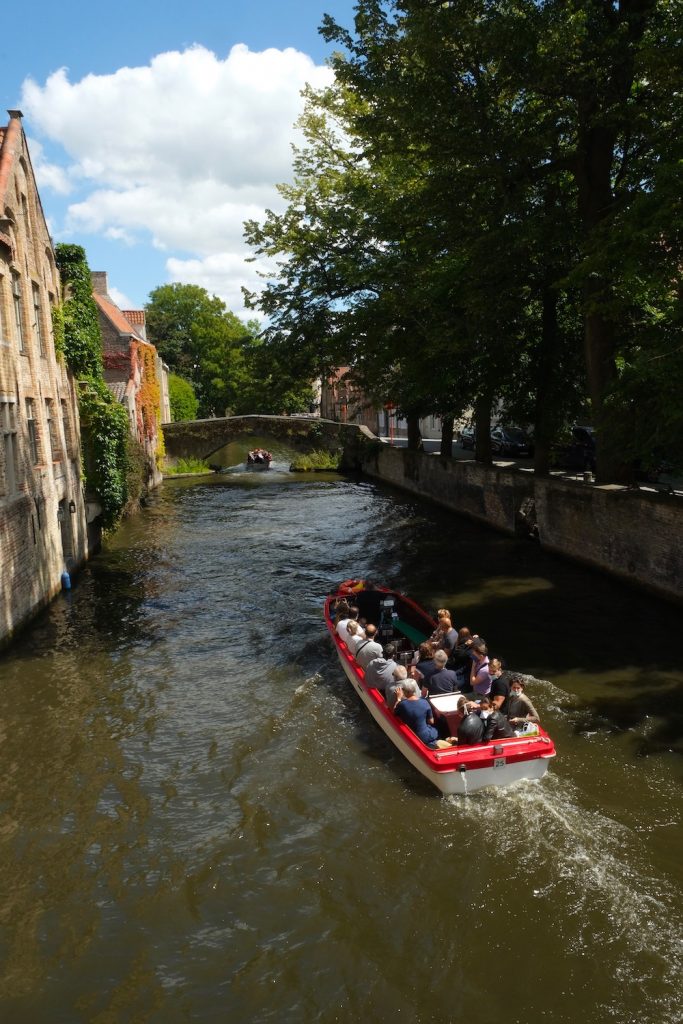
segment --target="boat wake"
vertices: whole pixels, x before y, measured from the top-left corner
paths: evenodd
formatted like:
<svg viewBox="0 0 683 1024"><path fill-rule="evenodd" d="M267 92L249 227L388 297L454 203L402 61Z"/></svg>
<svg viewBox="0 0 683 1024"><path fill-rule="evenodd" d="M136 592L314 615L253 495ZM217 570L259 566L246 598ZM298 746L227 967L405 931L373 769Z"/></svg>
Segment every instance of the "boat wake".
<svg viewBox="0 0 683 1024"><path fill-rule="evenodd" d="M625 1000L600 1002L600 992L594 992L601 1019L627 1024L635 1018L625 1009L640 1001L639 1024L673 1024L681 1019L678 987L683 969L683 902L672 883L652 877L648 867L647 851L638 832L581 805L578 790L567 780L549 772L542 782L525 781L505 789L486 789L469 798L449 797L444 802L450 820L454 815L469 830L481 830L491 854L515 865L515 891L519 894L526 883L529 898L538 900L553 914L553 925L567 954L579 959L598 946L603 950L601 968L606 976L619 981Z"/></svg>

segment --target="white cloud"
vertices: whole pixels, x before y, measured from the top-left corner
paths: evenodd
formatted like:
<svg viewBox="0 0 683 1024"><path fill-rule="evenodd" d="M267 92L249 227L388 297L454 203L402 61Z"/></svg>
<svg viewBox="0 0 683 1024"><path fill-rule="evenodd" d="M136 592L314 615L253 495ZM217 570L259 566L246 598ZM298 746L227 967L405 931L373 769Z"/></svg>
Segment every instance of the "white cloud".
<svg viewBox="0 0 683 1024"><path fill-rule="evenodd" d="M253 317L258 315L253 311L244 311L241 287L258 292L262 285L262 279L258 276L259 262L245 263L244 256L241 252L220 252L201 259L192 259L184 260L171 257L165 262L170 281L195 284L205 288L209 293L219 295L232 311Z"/></svg>
<svg viewBox="0 0 683 1024"><path fill-rule="evenodd" d="M114 286L108 284L108 293L113 302L122 310L130 310L135 308L135 304L131 302L127 295Z"/></svg>
<svg viewBox="0 0 683 1024"><path fill-rule="evenodd" d="M254 51L239 43L223 60L202 46L157 55L147 67L123 68L110 75L90 75L72 84L65 68L53 73L42 86L28 78L23 85L22 107L37 129L62 145L73 164L68 173L54 174L54 181L79 180L86 197L69 207L66 227L72 231L90 231L130 243L133 239L146 240L169 255L167 266L171 279L196 280L233 304L242 282L251 288L256 281L253 266L244 264L243 220L263 218L266 207L281 208L274 184L291 179L291 145L295 138L294 123L302 110L301 90L307 82L318 88L331 83L332 72L295 49Z"/></svg>
<svg viewBox="0 0 683 1024"><path fill-rule="evenodd" d="M68 172L58 165L51 163L45 159L43 146L35 139L28 139L29 149L36 178L39 189L49 189L60 195L68 195L73 189Z"/></svg>

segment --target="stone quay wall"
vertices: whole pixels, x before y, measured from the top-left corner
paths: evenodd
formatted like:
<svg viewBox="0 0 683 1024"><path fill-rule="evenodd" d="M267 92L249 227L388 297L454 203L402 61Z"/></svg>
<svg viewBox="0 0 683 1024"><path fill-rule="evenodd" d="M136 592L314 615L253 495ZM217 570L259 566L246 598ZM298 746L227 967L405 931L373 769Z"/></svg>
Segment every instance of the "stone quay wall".
<svg viewBox="0 0 683 1024"><path fill-rule="evenodd" d="M683 601L683 497L649 491L632 491L615 485L599 486L555 477L537 478L529 470L488 466L471 461L453 461L425 453L418 453L365 441L357 443L351 459L347 461L366 474L510 534L535 538L543 548L599 569L673 600Z"/></svg>
<svg viewBox="0 0 683 1024"><path fill-rule="evenodd" d="M211 461L211 454L232 440L252 436L272 437L299 449L343 448L343 469L372 477L511 535L533 537L544 548L634 583L669 599L683 600L683 498L660 493L627 490L617 486L597 486L557 477L538 478L529 470L484 465L473 460L449 460L433 455L384 445L364 427L313 418L277 416L244 416L163 425L168 460L191 456Z"/></svg>

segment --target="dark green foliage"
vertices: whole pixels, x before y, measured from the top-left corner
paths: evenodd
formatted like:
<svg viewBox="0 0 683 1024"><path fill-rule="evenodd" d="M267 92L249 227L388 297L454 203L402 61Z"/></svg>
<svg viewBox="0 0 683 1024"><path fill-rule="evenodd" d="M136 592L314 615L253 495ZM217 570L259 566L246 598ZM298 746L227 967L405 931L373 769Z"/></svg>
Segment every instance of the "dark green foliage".
<svg viewBox="0 0 683 1024"><path fill-rule="evenodd" d="M140 499L146 490L148 469L149 469L148 460L142 447L128 429L125 442L124 481L125 485L126 501L125 512L132 512L138 507Z"/></svg>
<svg viewBox="0 0 683 1024"><path fill-rule="evenodd" d="M680 4L671 0L626 0L618 4L579 0L457 0L445 4L411 0L358 0L354 33L325 18L321 34L339 48L332 59L336 85L318 94L311 92L301 126L307 144L296 154L294 184L280 187L288 209L246 226L246 239L279 270L262 293L248 299L268 317L267 343L311 375L342 364L378 405L390 400L410 418L433 413L451 418L470 406L477 410L483 439L493 402L509 416L535 425L537 471L547 473L551 440L586 407L598 433L598 469L601 480L626 478L625 458L649 456L653 431L634 411L636 400L652 411L646 387L658 388L664 406L658 415L678 438L678 402L666 383L675 371L681 297L676 285L683 259L680 181L682 122Z"/></svg>
<svg viewBox="0 0 683 1024"><path fill-rule="evenodd" d="M55 250L63 288L63 303L53 318L67 365L77 378L79 387L79 408L86 486L99 501L103 509L102 524L106 530L115 526L129 498L128 482L131 478L131 462L129 454L130 430L127 411L112 396L103 380L102 341L97 308L93 298L90 272L84 250L80 246L59 244Z"/></svg>
<svg viewBox="0 0 683 1024"><path fill-rule="evenodd" d="M90 273L84 249L78 245L57 244L56 255L63 287L64 353L68 366L78 378L85 376L102 377L102 341L97 307L93 297Z"/></svg>
<svg viewBox="0 0 683 1024"><path fill-rule="evenodd" d="M82 432L85 469L88 489L95 492L103 510L102 525L106 529L115 525L128 500L127 475L130 469L127 444L130 430L127 412L121 404L115 402L104 381L92 378L79 381L79 410Z"/></svg>
<svg viewBox="0 0 683 1024"><path fill-rule="evenodd" d="M169 392L172 420L175 422L179 421L196 419L199 403L191 383L182 377L174 373L170 373L168 378Z"/></svg>
<svg viewBox="0 0 683 1024"><path fill-rule="evenodd" d="M190 418L249 413L281 413L307 410L311 399L310 376L300 375L296 363L291 358L279 359L277 350L269 351L258 335L258 324L253 321L244 323L217 298L198 286L175 283L155 288L146 307L148 335L174 373L191 383L199 405L192 416L187 415L190 406L184 406L184 415L175 418Z"/></svg>

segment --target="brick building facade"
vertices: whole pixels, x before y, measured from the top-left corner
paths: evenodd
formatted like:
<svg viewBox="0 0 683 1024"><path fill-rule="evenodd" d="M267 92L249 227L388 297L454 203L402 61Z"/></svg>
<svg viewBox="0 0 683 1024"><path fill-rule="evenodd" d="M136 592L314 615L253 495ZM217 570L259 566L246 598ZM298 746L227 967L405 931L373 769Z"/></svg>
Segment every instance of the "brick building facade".
<svg viewBox="0 0 683 1024"><path fill-rule="evenodd" d="M379 409L371 403L362 390L349 379L349 367L341 367L320 383L320 414L322 418L365 426L375 435L399 441L407 439L408 427L406 419L399 416L393 404ZM424 438L440 438L442 427L441 417L429 416L420 419L420 432Z"/></svg>
<svg viewBox="0 0 683 1024"><path fill-rule="evenodd" d="M9 111L10 121L0 132L0 424L2 435L0 449L0 644L60 590L62 573L78 567L87 557L88 545L86 514L80 478L80 433L75 382L55 352L51 310L60 300L60 284L52 245L36 185L19 111Z"/></svg>
<svg viewBox="0 0 683 1024"><path fill-rule="evenodd" d="M155 348L146 338L145 314L143 310L121 311L108 294L107 273L100 271L91 272L94 298L98 308L103 345L104 379L114 396L127 410L132 434L143 449L147 468L147 488L158 486L163 478L158 464L162 440L161 422L169 422L171 418L168 385L168 369L159 356ZM152 375L156 386L149 387ZM152 403L158 412L151 409Z"/></svg>

